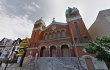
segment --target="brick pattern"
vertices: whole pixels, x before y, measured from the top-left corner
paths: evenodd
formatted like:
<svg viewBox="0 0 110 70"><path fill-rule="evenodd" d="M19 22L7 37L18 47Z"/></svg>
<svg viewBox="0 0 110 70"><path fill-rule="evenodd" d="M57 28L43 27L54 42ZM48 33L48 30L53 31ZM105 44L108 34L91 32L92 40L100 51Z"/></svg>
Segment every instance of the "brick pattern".
<svg viewBox="0 0 110 70"><path fill-rule="evenodd" d="M74 24L75 22L79 23L77 24L81 34L83 41L83 43L86 43L85 37L89 38L88 39L88 40L92 40L91 39L87 30L87 28L86 28L82 19L78 19L73 21L67 22L68 25L53 24L47 28L45 26L44 27L42 23L38 24L35 24L34 27L35 28L41 27L43 30L33 30L30 42L30 48L35 47L39 48L38 49L38 53L40 53L40 50L42 46L45 46L46 48L46 54L47 58L51 53L49 53L50 47L50 46L54 45L52 46L57 46L57 55L58 57L61 56L61 45L62 43L68 45L69 49L70 49L70 53L72 57L76 57L75 49L73 48L72 47L73 43L74 45L74 41L73 37L77 39L79 44L80 42L77 32L76 28ZM92 54L86 53L82 51L84 47L82 45L81 47L77 47L77 51L79 56L80 57L87 54L90 55ZM80 16L79 11L72 13L70 17L70 14L66 14L66 18L72 18L78 16ZM62 37L61 31L64 30L65 30L65 37ZM57 31L60 31L60 38L57 38ZM34 37L35 31L36 33L35 41L33 44ZM53 40L53 32L55 32L55 37ZM56 26L56 30L55 28L53 31L52 26ZM49 33L51 33L51 37L52 36L50 40L49 37ZM47 40L45 40L45 34L47 34ZM28 52L27 55L29 54ZM94 56L93 54L92 56Z"/></svg>

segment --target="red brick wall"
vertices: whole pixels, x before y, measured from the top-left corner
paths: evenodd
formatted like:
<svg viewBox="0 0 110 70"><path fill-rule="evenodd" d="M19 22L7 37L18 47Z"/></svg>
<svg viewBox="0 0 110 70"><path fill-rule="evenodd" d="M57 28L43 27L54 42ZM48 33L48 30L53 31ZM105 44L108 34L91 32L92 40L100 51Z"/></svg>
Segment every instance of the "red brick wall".
<svg viewBox="0 0 110 70"><path fill-rule="evenodd" d="M28 49L26 53L26 57L30 55L30 51L32 51L31 55L34 57L35 57L36 53L37 53L39 52L35 49Z"/></svg>
<svg viewBox="0 0 110 70"><path fill-rule="evenodd" d="M77 50L79 57L83 56L84 55L90 55L96 57L94 54L86 53L83 51L84 46L83 48L83 46L79 46L78 45Z"/></svg>
<svg viewBox="0 0 110 70"><path fill-rule="evenodd" d="M57 45L57 56L61 56L61 53L59 48L61 47L59 45L65 41L65 43L68 42L72 45L74 42L72 38L72 33L74 37L75 38L77 38L79 43L80 43L77 33L76 28L74 24L74 22L75 22L79 23L77 24L81 34L83 41L84 42L86 42L84 38L84 37L88 37L89 40L91 40L87 30L82 19L77 19L79 20L75 20L67 23L69 25L66 25L54 24L48 27L45 31L37 30L32 32L32 34L30 44L32 44L35 32L36 32L36 40L35 38L36 47L38 47L40 51L40 47L44 46L45 45L47 47L46 56L49 56L49 46L53 44L53 45ZM70 36L69 37L71 38L65 39L61 39L62 37L62 33L59 40L55 40L45 41L45 34L46 32L48 36L47 40L49 40L49 33L51 33L55 32L56 39L58 39L57 36L56 32L59 31L61 32L61 30L66 30L66 37ZM86 54L90 55L92 54L85 53L82 51L83 47L77 47L77 50L80 57ZM76 56L75 49L73 48L70 49L71 55L72 56ZM37 25L34 25L34 28L39 27L46 28L41 24ZM75 11L75 16L72 17L79 16L80 16L80 15L78 11L76 13ZM56 27L56 29L54 30L52 30L52 26L55 25ZM68 14L67 13L66 18L70 18L70 15ZM44 42L40 41L42 40L46 42ZM52 38L53 40L53 35ZM72 32L71 31L72 28ZM71 45L70 47L72 47ZM94 56L93 54L92 56Z"/></svg>

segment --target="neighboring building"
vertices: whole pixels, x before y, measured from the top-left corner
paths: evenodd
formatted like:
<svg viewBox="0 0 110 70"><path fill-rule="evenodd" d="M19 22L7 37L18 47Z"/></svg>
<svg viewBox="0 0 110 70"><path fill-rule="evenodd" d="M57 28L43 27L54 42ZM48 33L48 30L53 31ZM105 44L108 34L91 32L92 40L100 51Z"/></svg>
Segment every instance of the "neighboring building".
<svg viewBox="0 0 110 70"><path fill-rule="evenodd" d="M0 42L0 57L5 47L4 40L6 38L3 38Z"/></svg>
<svg viewBox="0 0 110 70"><path fill-rule="evenodd" d="M78 9L76 8L68 8L66 11L66 17L67 23L57 22L55 21L55 17L52 22L49 26L46 27L45 22L41 19L35 22L31 37L30 44L29 48L27 49L26 56L27 57L31 55L34 57L36 56L36 53L38 53L39 57L37 61L33 61L37 63L33 64L33 62L29 62L32 63L33 67L31 66L33 68L40 70L80 70L80 66L83 70L98 70L107 69L106 65L104 61L100 61L95 58L95 55L87 53L86 52L84 48L84 46L87 46L89 41L90 40L91 40L88 32L83 21ZM25 68L22 70L28 70L31 68ZM35 68L34 65L37 65ZM29 67L28 65L25 66Z"/></svg>
<svg viewBox="0 0 110 70"><path fill-rule="evenodd" d="M18 53L15 55L19 56L22 56L25 52L25 51L29 46L29 40L30 39L26 38L22 40L20 44L20 47L18 47ZM25 49L25 50L24 51L24 49Z"/></svg>
<svg viewBox="0 0 110 70"><path fill-rule="evenodd" d="M17 63L20 63L19 66L22 66L23 60L25 61L24 58L26 54L27 49L29 46L29 38L25 38L25 40L24 38L20 44L19 50L17 54L16 53L17 59Z"/></svg>
<svg viewBox="0 0 110 70"><path fill-rule="evenodd" d="M18 53L21 41L22 41L19 37L18 39L14 41L12 45L14 46L11 48L11 51L8 57L12 58L12 59L16 58L16 54Z"/></svg>
<svg viewBox="0 0 110 70"><path fill-rule="evenodd" d="M1 50L2 48L1 53L2 51L1 57L8 57L8 56L11 51L13 40L5 38L3 38L0 43L0 47L2 47Z"/></svg>
<svg viewBox="0 0 110 70"><path fill-rule="evenodd" d="M100 11L95 22L94 22L88 30L89 33L92 39L92 40L96 40L94 39L98 36L106 36L110 37L110 9L106 9L108 10L104 10Z"/></svg>

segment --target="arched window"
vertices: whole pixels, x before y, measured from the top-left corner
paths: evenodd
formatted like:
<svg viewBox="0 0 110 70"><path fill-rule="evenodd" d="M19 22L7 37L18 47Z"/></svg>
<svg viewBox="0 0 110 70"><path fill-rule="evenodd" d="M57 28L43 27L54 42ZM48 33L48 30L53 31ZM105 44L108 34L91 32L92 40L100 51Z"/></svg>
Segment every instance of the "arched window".
<svg viewBox="0 0 110 70"><path fill-rule="evenodd" d="M63 30L60 32L62 33L62 37L65 37L65 31Z"/></svg>
<svg viewBox="0 0 110 70"><path fill-rule="evenodd" d="M51 35L52 36L50 32L49 34L49 39L51 39Z"/></svg>
<svg viewBox="0 0 110 70"><path fill-rule="evenodd" d="M80 30L78 26L77 22L74 23L78 36L81 44L82 42L83 44L83 41Z"/></svg>
<svg viewBox="0 0 110 70"><path fill-rule="evenodd" d="M45 40L47 40L47 32L45 35Z"/></svg>
<svg viewBox="0 0 110 70"><path fill-rule="evenodd" d="M55 32L53 32L53 38L55 38Z"/></svg>
<svg viewBox="0 0 110 70"><path fill-rule="evenodd" d="M57 38L60 38L60 31L58 31L57 34Z"/></svg>
<svg viewBox="0 0 110 70"><path fill-rule="evenodd" d="M42 47L40 51L40 57L45 57L46 55L46 48L44 47Z"/></svg>
<svg viewBox="0 0 110 70"><path fill-rule="evenodd" d="M61 48L61 52L63 57L69 57L70 55L68 45L62 45Z"/></svg>
<svg viewBox="0 0 110 70"><path fill-rule="evenodd" d="M56 51L56 47L55 46L51 46L50 49L50 57L56 57L57 52Z"/></svg>

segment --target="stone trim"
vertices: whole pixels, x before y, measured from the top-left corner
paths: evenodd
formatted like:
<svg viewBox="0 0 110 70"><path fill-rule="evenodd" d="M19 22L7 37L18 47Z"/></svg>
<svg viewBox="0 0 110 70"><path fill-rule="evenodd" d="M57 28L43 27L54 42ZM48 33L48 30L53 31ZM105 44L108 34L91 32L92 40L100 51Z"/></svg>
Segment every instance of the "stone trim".
<svg viewBox="0 0 110 70"><path fill-rule="evenodd" d="M53 23L52 23L49 25L44 29L42 30L44 31L50 27L55 24L61 25L65 25L63 26L68 25L67 23L55 22Z"/></svg>
<svg viewBox="0 0 110 70"><path fill-rule="evenodd" d="M74 8L70 8L72 9L72 13L79 11L77 8L73 7ZM66 9L66 14L70 14L69 13L68 11L70 7L68 7L67 11Z"/></svg>
<svg viewBox="0 0 110 70"><path fill-rule="evenodd" d="M27 50L34 49L39 49L37 47L35 48L27 48Z"/></svg>
<svg viewBox="0 0 110 70"><path fill-rule="evenodd" d="M72 46L88 46L90 44L88 43L77 43Z"/></svg>
<svg viewBox="0 0 110 70"><path fill-rule="evenodd" d="M51 46L55 46L56 48L56 58L57 56L57 48L58 46L54 44L50 44L52 45L49 45L49 56L50 58L50 54Z"/></svg>
<svg viewBox="0 0 110 70"><path fill-rule="evenodd" d="M67 20L65 21L69 22L79 19L83 18L81 16L77 16L72 18L67 18Z"/></svg>
<svg viewBox="0 0 110 70"><path fill-rule="evenodd" d="M42 19L42 18L38 20L34 23L36 24L40 24L41 23L46 27L45 23Z"/></svg>
<svg viewBox="0 0 110 70"><path fill-rule="evenodd" d="M88 55L85 55L81 57L80 60L81 66L86 70L88 70L87 67L86 63L85 58L91 58L93 63L96 70L108 70L108 69L104 61L100 61L96 58L92 56Z"/></svg>
<svg viewBox="0 0 110 70"><path fill-rule="evenodd" d="M40 40L39 43L44 42L50 41L61 40L71 38L69 35L68 37L58 38L53 39L53 38L49 40Z"/></svg>
<svg viewBox="0 0 110 70"><path fill-rule="evenodd" d="M42 27L36 27L38 28L34 28L33 31L38 30L43 30Z"/></svg>

